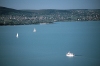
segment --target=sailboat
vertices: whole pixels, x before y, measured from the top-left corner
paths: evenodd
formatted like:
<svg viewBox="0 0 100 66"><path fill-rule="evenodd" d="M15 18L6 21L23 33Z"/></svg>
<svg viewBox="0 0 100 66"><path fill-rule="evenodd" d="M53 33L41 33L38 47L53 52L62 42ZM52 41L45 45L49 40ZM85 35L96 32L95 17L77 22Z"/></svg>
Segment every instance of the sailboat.
<svg viewBox="0 0 100 66"><path fill-rule="evenodd" d="M16 35L17 39L18 37L18 32Z"/></svg>
<svg viewBox="0 0 100 66"><path fill-rule="evenodd" d="M33 32L36 32L36 29L34 28Z"/></svg>

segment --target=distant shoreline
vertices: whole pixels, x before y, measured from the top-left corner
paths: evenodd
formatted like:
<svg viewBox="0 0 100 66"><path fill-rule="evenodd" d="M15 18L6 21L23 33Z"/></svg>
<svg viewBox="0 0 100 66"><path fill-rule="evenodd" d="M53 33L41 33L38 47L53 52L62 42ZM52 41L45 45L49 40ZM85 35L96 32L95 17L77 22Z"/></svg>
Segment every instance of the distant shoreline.
<svg viewBox="0 0 100 66"><path fill-rule="evenodd" d="M53 22L51 23L47 23L43 24L45 23L41 24L43 23L33 24L25 24L13 25L0 25L1 26L14 26L27 25L40 25L53 24L58 22ZM81 22L79 21L57 21L59 22L63 22L61 23L68 22ZM80 21L83 22L92 22L90 21ZM94 22L100 22L98 21L91 21Z"/></svg>
<svg viewBox="0 0 100 66"><path fill-rule="evenodd" d="M50 9L36 10L18 10L4 7L0 7L0 25L25 25L38 24L42 23L44 24L44 23L48 24L51 23L49 24L56 22L61 22L59 21L65 22L69 22L76 21L74 22L81 21L100 21L100 9L76 9L62 10Z"/></svg>

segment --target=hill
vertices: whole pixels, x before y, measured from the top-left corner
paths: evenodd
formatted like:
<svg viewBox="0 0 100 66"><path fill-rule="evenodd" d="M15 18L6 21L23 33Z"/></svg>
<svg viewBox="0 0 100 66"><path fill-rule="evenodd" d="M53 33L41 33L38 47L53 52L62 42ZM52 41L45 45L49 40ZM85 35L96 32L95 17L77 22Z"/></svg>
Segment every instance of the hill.
<svg viewBox="0 0 100 66"><path fill-rule="evenodd" d="M49 9L35 10L18 10L10 8L2 7L0 7L0 25L19 25L32 24L47 23L51 23L61 21L96 21L100 20L100 9L77 9L63 10Z"/></svg>

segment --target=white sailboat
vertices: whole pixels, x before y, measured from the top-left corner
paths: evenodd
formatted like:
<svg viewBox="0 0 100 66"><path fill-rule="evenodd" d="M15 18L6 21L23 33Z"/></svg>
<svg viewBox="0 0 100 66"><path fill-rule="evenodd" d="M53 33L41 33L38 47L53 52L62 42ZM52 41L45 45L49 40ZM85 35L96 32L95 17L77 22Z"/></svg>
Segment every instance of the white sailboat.
<svg viewBox="0 0 100 66"><path fill-rule="evenodd" d="M36 32L36 29L34 28L33 32Z"/></svg>
<svg viewBox="0 0 100 66"><path fill-rule="evenodd" d="M18 37L18 32L16 35L17 39Z"/></svg>

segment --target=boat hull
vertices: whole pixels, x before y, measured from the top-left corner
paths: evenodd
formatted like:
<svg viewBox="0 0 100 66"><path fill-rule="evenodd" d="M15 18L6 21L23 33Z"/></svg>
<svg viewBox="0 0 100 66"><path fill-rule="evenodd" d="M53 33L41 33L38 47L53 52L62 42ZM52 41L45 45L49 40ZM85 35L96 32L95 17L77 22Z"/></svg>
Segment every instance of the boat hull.
<svg viewBox="0 0 100 66"><path fill-rule="evenodd" d="M66 53L66 56L71 57L75 56L73 55L67 55Z"/></svg>

